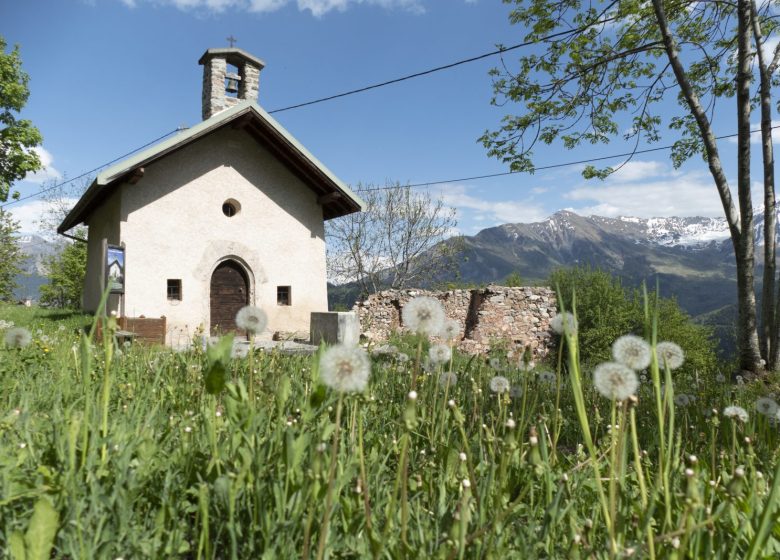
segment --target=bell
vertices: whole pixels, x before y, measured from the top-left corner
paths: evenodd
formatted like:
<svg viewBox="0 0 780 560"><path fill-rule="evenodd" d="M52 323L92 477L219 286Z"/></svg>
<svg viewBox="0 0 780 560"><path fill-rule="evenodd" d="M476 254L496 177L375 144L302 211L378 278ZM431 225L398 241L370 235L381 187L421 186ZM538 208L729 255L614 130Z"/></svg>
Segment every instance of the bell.
<svg viewBox="0 0 780 560"><path fill-rule="evenodd" d="M241 79L239 75L232 73L227 73L226 76L226 92L231 93L238 93L238 83Z"/></svg>

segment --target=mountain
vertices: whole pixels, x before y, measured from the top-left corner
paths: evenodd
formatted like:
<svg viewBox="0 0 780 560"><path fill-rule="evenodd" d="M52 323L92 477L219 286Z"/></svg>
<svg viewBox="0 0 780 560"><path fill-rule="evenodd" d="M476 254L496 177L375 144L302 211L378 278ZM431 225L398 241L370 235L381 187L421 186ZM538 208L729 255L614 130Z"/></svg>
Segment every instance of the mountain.
<svg viewBox="0 0 780 560"><path fill-rule="evenodd" d="M17 287L14 291L14 297L20 300L28 298L37 301L40 286L46 283L45 272L45 259L49 256L57 253L62 247L62 243L48 240L41 236L32 234L24 234L19 237L19 245L25 256L22 266L22 274L17 275L16 279Z"/></svg>
<svg viewBox="0 0 780 560"><path fill-rule="evenodd" d="M699 322L712 326L727 354L733 350L733 323L736 299L736 268L727 224L724 218L687 217L653 218L584 216L568 211L559 211L541 222L506 224L482 230L475 235L458 238L462 248L458 264L458 283L475 284L500 283L511 273L518 273L525 283L544 283L554 269L579 265L587 265L608 271L622 279L626 286L639 286L644 282L652 289L658 284L662 295L676 298L680 306ZM348 307L352 305L357 291L353 285L328 286L332 302ZM754 235L757 245L763 245L763 209L756 209ZM762 248L756 247L757 265L756 278L760 281L762 270ZM453 278L438 278L445 283Z"/></svg>

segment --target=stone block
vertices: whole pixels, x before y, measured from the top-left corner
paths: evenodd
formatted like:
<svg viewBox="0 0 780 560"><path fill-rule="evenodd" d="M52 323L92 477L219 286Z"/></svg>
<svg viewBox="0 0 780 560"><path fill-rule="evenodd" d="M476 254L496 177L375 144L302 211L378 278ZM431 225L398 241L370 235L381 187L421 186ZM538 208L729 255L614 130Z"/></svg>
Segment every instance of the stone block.
<svg viewBox="0 0 780 560"><path fill-rule="evenodd" d="M359 326L357 317L354 312L312 312L310 322L311 344L318 345L322 342L329 344L343 343L348 344L357 344L359 340Z"/></svg>

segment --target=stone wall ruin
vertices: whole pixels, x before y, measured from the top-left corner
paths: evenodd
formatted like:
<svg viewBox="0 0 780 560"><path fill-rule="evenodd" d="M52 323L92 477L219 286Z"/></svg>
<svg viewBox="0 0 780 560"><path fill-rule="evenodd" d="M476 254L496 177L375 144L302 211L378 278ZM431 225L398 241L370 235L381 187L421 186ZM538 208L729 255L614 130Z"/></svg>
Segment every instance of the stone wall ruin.
<svg viewBox="0 0 780 560"><path fill-rule="evenodd" d="M551 343L550 320L557 312L555 292L547 287L505 287L492 285L485 288L470 290L463 289L436 292L412 289L382 291L355 305L353 309L358 317L362 335L374 342L386 341L392 333L402 329L401 309L410 300L418 296L430 296L440 300L448 318L457 320L461 326L461 336L457 342L458 349L469 354L487 353L495 343L505 344L507 348L523 348L530 345L535 359L540 359L547 355Z"/></svg>

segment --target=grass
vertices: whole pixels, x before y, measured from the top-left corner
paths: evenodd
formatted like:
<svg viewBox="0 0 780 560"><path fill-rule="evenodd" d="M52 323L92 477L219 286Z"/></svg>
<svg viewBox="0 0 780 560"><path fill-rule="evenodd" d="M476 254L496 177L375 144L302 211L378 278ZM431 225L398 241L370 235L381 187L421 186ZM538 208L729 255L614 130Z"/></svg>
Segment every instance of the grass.
<svg viewBox="0 0 780 560"><path fill-rule="evenodd" d="M612 402L594 392L590 371L581 370L574 334L550 369L557 374L551 382L512 367L502 355L496 370L482 357L455 356L451 367L458 375L457 385L444 389L438 384L439 369L426 370L415 358L421 342L423 354L429 342L409 337L393 341L409 360L390 354L374 358L367 392L340 396L320 385L317 357L291 357L268 352L226 362L227 385L216 396L205 392L204 374L213 374L214 358L198 350L183 354L164 349L96 343L81 333L89 317L0 305L0 318L31 328L34 342L22 349L0 348L0 548L13 558L289 558L293 557L576 558L772 558L780 555L778 428L753 410L754 398L769 391L764 385L733 385L694 375L679 378L653 363L640 387L637 404ZM510 394L491 394L489 380L501 373L517 388ZM723 409L734 403L749 410L745 424L722 416ZM674 393L694 396L692 404L674 406ZM254 401L248 398L249 363L254 369ZM416 398L408 398L414 382Z"/></svg>

